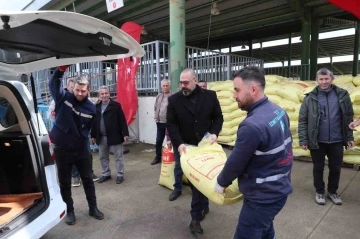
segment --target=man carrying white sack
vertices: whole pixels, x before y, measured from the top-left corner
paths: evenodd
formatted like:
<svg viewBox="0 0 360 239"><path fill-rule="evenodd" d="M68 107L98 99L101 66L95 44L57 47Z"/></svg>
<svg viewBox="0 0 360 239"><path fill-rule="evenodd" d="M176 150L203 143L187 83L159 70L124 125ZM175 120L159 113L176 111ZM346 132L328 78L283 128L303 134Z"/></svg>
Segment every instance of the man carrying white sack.
<svg viewBox="0 0 360 239"><path fill-rule="evenodd" d="M210 131L212 142L215 142L223 124L223 118L219 102L214 91L204 90L197 85L197 78L193 69L184 69L180 76L180 81L181 91L176 93L169 97L169 101L167 109L167 127L174 149L175 166L174 171L175 180L174 189L168 200L172 201L178 197L181 193L182 187L182 178L183 174L180 162L180 155L186 154L186 148L185 144L196 145L200 142L206 133ZM191 215L192 220L189 226L190 231L196 233L204 233L199 221L204 219L205 215L209 212L208 199L195 187L190 185L192 190Z"/></svg>
<svg viewBox="0 0 360 239"><path fill-rule="evenodd" d="M244 200L234 238L239 239L271 239L275 238L275 233L273 225L273 221L275 217L285 205L288 195L293 192L290 179L293 158L292 149L292 139L290 131L288 116L284 110L270 101L264 94L265 82L263 71L256 67L245 67L234 75L234 96L240 109L247 111L247 116L238 127L237 138L234 148L217 179L217 183L215 186L215 191L222 194L230 184L238 177L239 191L244 195Z"/></svg>

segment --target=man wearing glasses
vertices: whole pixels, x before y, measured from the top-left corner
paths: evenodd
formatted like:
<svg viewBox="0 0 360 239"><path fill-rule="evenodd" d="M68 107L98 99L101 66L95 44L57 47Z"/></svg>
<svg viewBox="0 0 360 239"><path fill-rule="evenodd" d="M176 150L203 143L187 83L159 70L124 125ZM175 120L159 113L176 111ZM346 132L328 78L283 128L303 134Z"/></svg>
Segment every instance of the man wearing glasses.
<svg viewBox="0 0 360 239"><path fill-rule="evenodd" d="M193 69L184 69L180 76L180 91L169 97L167 112L167 128L174 148L175 164L174 174L175 178L174 190L169 197L170 202L174 200L181 195L182 189L182 176L183 174L180 163L180 155L186 154L186 144L196 145L200 142L204 135L208 132L212 135L212 141L215 142L223 124L223 118L221 108L215 92L202 89L197 84L197 78ZM191 214L192 220L189 227L192 232L199 233L203 233L200 223L209 211L209 206L208 199L199 191L195 187L191 185L192 191Z"/></svg>

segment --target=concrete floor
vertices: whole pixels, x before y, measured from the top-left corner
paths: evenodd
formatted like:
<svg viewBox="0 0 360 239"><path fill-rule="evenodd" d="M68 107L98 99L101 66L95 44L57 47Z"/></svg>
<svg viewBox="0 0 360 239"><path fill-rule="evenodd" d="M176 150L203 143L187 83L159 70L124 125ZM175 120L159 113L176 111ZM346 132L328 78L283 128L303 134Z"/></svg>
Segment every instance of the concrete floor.
<svg viewBox="0 0 360 239"><path fill-rule="evenodd" d="M190 221L190 213L191 191L189 187L185 186L183 193L176 201L171 202L167 199L171 191L157 184L161 165L150 166L150 162L154 157L154 152L147 152L155 146L144 144L129 144L130 153L125 155L126 164L125 173L125 182L119 186L115 182L116 171L112 170L113 180L101 184L95 183L99 209L106 215L104 220L98 221L88 216L88 209L86 199L82 187L72 189L77 222L74 226L67 226L63 221L45 235L43 239L57 238L88 239L94 238L111 239L130 239L151 238L155 239L186 238L232 238L236 225L242 202L228 206L220 206L210 203L210 212L202 223L204 235L192 235L187 228ZM360 173L348 168L343 168L341 178L339 193L343 200L343 206L335 206L329 200L324 207L314 203L314 191L312 179L312 163L295 161L293 167L292 180L294 191L289 198L285 207L275 219L275 228L278 239L301 239L305 238L318 239L353 239L360 238ZM101 177L101 171L97 153L94 153L94 172ZM111 162L112 169L115 168L113 158Z"/></svg>

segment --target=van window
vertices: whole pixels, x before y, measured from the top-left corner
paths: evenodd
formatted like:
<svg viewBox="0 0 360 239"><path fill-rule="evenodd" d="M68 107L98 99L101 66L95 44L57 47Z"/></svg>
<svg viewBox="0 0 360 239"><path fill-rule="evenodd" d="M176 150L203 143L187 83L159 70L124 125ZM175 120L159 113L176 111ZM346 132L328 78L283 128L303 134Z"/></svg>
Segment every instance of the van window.
<svg viewBox="0 0 360 239"><path fill-rule="evenodd" d="M1 98L0 96L0 124L5 128L7 128L12 126L18 124L18 120L14 110L13 109L12 105L4 98Z"/></svg>

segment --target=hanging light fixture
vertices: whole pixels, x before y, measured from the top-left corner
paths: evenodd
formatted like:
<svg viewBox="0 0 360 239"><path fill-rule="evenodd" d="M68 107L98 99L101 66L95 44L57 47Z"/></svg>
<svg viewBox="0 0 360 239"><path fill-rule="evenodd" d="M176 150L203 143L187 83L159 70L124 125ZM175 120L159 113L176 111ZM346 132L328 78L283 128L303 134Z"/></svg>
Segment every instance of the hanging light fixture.
<svg viewBox="0 0 360 239"><path fill-rule="evenodd" d="M219 15L220 14L220 10L218 9L217 4L215 1L212 5L211 12L211 14L215 16L215 15Z"/></svg>

